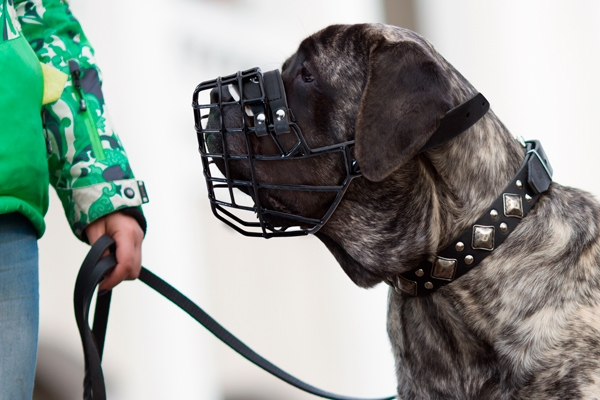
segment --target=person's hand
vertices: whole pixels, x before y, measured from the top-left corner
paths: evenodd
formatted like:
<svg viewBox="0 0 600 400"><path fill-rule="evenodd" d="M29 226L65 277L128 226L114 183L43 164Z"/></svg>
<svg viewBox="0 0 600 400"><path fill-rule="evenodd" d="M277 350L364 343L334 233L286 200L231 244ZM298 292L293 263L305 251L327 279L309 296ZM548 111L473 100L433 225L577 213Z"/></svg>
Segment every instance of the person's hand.
<svg viewBox="0 0 600 400"><path fill-rule="evenodd" d="M133 280L138 278L141 268L141 244L144 237L144 233L135 219L118 211L116 211L98 219L88 225L85 229L86 234L91 245L104 234L111 236L116 243L116 253L117 265L106 277L99 286L99 291L104 292L110 290L124 280Z"/></svg>

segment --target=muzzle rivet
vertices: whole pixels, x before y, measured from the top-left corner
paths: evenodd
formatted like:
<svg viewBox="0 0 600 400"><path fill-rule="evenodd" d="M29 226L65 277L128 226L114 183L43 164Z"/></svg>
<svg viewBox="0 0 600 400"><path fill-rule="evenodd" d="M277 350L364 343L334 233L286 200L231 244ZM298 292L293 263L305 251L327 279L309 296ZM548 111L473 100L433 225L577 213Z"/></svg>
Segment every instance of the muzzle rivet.
<svg viewBox="0 0 600 400"><path fill-rule="evenodd" d="M532 201L532 197L530 195L526 194L525 197L525 198L528 203Z"/></svg>
<svg viewBox="0 0 600 400"><path fill-rule="evenodd" d="M523 185L521 181L519 180L517 180L516 183L516 185L518 189L522 189L523 187Z"/></svg>
<svg viewBox="0 0 600 400"><path fill-rule="evenodd" d="M415 275L419 277L420 277L424 276L424 272L423 269L417 269L419 270L415 271Z"/></svg>
<svg viewBox="0 0 600 400"><path fill-rule="evenodd" d="M465 246L463 242L457 242L455 246L456 251L460 252L464 250Z"/></svg>
<svg viewBox="0 0 600 400"><path fill-rule="evenodd" d="M503 231L503 233L507 232L508 228L508 226L505 222L501 223L499 227L502 233Z"/></svg>
<svg viewBox="0 0 600 400"><path fill-rule="evenodd" d="M493 209L490 211L490 215L493 220L496 220L498 218L499 214L497 210Z"/></svg>
<svg viewBox="0 0 600 400"><path fill-rule="evenodd" d="M286 114L286 112L282 109L278 109L276 112L276 118L279 122L280 121L285 118Z"/></svg>
<svg viewBox="0 0 600 400"><path fill-rule="evenodd" d="M424 285L426 289L431 289L433 288L433 284L430 282L426 282Z"/></svg>
<svg viewBox="0 0 600 400"><path fill-rule="evenodd" d="M263 113L261 113L257 115L256 119L259 124L264 124L266 119L265 114Z"/></svg>
<svg viewBox="0 0 600 400"><path fill-rule="evenodd" d="M464 260L467 265L471 265L474 261L474 259L472 255L467 255Z"/></svg>

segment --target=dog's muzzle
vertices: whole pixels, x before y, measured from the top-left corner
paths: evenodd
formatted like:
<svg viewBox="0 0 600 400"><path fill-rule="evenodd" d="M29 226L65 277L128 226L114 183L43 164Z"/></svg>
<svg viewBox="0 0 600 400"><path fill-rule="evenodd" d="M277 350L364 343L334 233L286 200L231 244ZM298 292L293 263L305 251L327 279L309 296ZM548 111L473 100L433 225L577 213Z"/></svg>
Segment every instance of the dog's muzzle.
<svg viewBox="0 0 600 400"><path fill-rule="evenodd" d="M308 146L287 102L282 79L278 70L262 73L258 67L233 74L204 82L197 86L193 96L193 105L195 124L211 208L215 216L237 231L247 236L275 237L304 235L318 231L327 221L335 210L352 180L361 175L354 156L354 141L313 149ZM345 177L331 186L299 184L274 184L258 177L256 164L267 160L275 170L287 160L304 159L337 152L344 165ZM300 215L282 207L274 207L263 200L267 191L271 193L284 190L289 198L291 193L310 192L330 193L331 203L322 216ZM252 142L259 139L263 142L268 139L270 151L265 154L254 150Z"/></svg>

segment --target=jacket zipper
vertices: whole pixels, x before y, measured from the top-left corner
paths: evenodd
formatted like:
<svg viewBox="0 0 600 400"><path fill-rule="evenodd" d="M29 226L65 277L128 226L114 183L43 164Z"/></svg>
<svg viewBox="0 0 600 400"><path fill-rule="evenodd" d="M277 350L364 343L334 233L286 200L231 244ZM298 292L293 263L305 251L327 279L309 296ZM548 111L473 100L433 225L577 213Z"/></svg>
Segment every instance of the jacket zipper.
<svg viewBox="0 0 600 400"><path fill-rule="evenodd" d="M45 107L43 107L42 110L41 116L44 135L47 153L49 155L53 154L52 153L52 148L46 123L46 113L47 111Z"/></svg>
<svg viewBox="0 0 600 400"><path fill-rule="evenodd" d="M8 1L4 0L2 4L2 33L1 31L2 37L2 41L6 41L8 40L7 31L7 17L8 11L7 6L7 2Z"/></svg>
<svg viewBox="0 0 600 400"><path fill-rule="evenodd" d="M105 156L95 122L85 99L85 93L81 84L81 70L78 64L75 60L69 60L69 66L72 77L76 97L79 102L79 109L80 113L84 113L84 122L88 132L93 153L95 157L98 161L104 160Z"/></svg>

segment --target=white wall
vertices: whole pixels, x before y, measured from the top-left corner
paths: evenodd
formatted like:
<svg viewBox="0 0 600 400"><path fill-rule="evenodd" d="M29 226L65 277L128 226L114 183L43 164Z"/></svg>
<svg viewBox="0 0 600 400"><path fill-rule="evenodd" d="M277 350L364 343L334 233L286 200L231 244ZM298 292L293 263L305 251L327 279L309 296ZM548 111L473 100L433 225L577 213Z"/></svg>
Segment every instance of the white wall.
<svg viewBox="0 0 600 400"><path fill-rule="evenodd" d="M355 396L382 396L395 392L394 368L385 331L386 287L366 291L354 287L324 247L314 237L272 240L244 238L217 221L210 212L197 147L190 104L193 88L201 81L257 65L266 70L279 67L303 37L331 23L382 21L380 2L362 1L307 0L302 2L266 0L191 1L71 0L72 7L95 47L105 80L105 93L116 126L128 150L136 175L146 181L151 201L144 209L150 225L144 248L144 265L183 291L258 352L298 377L329 390ZM541 139L555 169L555 181L600 193L596 159L599 79L600 3L596 1L534 1L420 0L416 3L420 30L490 101L493 109L515 135ZM177 399L260 398L312 399L274 379L216 341L189 318L138 282L124 284L115 291L104 364L112 399ZM81 363L81 352L71 308L72 288L77 269L88 248L72 238L57 200L53 196L46 235L41 241L41 343Z"/></svg>
<svg viewBox="0 0 600 400"><path fill-rule="evenodd" d="M394 367L385 330L386 288L382 286L369 291L358 289L349 281L328 251L314 237L277 240L243 238L215 219L210 212L194 129L191 99L195 86L202 81L254 66L267 70L277 68L295 49L302 38L330 24L383 20L380 2L360 1L307 0L302 2L262 1L123 0L69 1L93 45L105 79L104 91L113 120L129 154L136 177L145 180L151 201L144 209L150 226L144 243L143 264L188 295L259 353L300 378L331 391L360 396L385 396L395 391ZM216 399L221 398L300 399L313 398L285 385L255 367L224 346L188 317L137 281L123 284L114 293L104 363L111 399ZM46 235L41 241L41 342L44 348L52 348L81 363L81 350L71 309L72 287L78 267L88 248L72 238L59 204L53 194Z"/></svg>
<svg viewBox="0 0 600 400"><path fill-rule="evenodd" d="M541 140L555 172L555 181L567 186L580 187L600 196L600 180L596 178L599 164L597 154L600 138L598 125L600 82L600 2L593 0L566 1L562 0L514 0L492 1L464 0L418 0L416 9L420 30L453 65L483 93L490 102L492 108L513 134L529 139Z"/></svg>

